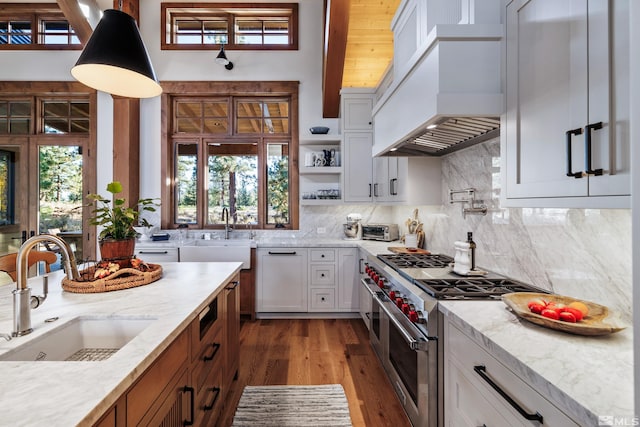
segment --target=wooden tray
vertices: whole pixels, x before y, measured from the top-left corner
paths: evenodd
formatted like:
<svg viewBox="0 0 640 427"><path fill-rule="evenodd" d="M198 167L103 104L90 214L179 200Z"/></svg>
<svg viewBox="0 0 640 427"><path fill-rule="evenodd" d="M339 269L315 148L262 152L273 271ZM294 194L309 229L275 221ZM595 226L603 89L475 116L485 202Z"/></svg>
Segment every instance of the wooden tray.
<svg viewBox="0 0 640 427"><path fill-rule="evenodd" d="M427 250L419 248L410 248L402 246L403 247L388 247L387 249L392 252L396 253L405 254L430 254L431 252Z"/></svg>
<svg viewBox="0 0 640 427"><path fill-rule="evenodd" d="M610 315L609 309L605 306L594 303L565 296L553 294L522 292L503 294L502 299L507 306L511 308L514 313L520 317L539 325L569 333L588 336L593 336L604 335L621 331L626 327L616 324L613 319L609 319L609 322L604 322ZM536 298L541 298L547 301L552 301L562 303L567 305L575 301L579 301L585 304L589 309L588 315L579 322L573 323L550 319L534 313L530 311L527 305L529 301Z"/></svg>
<svg viewBox="0 0 640 427"><path fill-rule="evenodd" d="M65 277L62 281L62 288L66 291L74 293L99 293L125 289L145 285L161 279L163 271L159 264L146 263L151 268L147 271L142 271L132 268L123 268L103 278L89 281L73 281ZM79 273L84 273L88 270L84 270Z"/></svg>

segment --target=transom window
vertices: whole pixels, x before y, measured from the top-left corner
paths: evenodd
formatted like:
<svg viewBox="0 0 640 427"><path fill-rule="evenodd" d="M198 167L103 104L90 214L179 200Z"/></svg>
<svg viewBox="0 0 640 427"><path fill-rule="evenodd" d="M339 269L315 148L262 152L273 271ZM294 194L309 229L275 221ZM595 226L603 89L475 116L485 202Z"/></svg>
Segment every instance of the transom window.
<svg viewBox="0 0 640 427"><path fill-rule="evenodd" d="M163 108L171 120L168 124L165 176L163 182L172 183L163 194L163 205L173 207L163 211L163 228L174 228L182 224L199 228L223 228L227 218L223 213L228 213L228 220L237 229L264 228L298 228L297 201L298 186L293 166L297 161L297 139L295 135L297 103L297 83L260 83L261 87L272 85L280 90L258 90L259 93L274 93L274 96L251 96L247 94L219 95L224 83L192 83L202 89L187 89L194 96L171 95L170 83L163 84ZM206 96L206 89L219 96ZM292 92L282 93L285 89Z"/></svg>
<svg viewBox="0 0 640 427"><path fill-rule="evenodd" d="M297 3L252 4L208 3L190 3L188 7L181 3L162 3L162 27L168 29L162 43L162 49L213 49L225 44L225 49L232 50L250 49L255 50L264 49L297 50L297 31L298 9Z"/></svg>
<svg viewBox="0 0 640 427"><path fill-rule="evenodd" d="M0 135L7 134L17 135L40 134L88 134L90 130L90 103L88 97L73 99L67 97L55 98L43 98L38 97L25 99L0 99ZM34 123L39 125L33 127ZM33 108L38 105L38 109Z"/></svg>
<svg viewBox="0 0 640 427"><path fill-rule="evenodd" d="M44 4L37 11L33 11L33 4L10 3L4 5L0 14L0 49L58 49L62 48L81 49L81 44L73 29L60 11L56 4Z"/></svg>

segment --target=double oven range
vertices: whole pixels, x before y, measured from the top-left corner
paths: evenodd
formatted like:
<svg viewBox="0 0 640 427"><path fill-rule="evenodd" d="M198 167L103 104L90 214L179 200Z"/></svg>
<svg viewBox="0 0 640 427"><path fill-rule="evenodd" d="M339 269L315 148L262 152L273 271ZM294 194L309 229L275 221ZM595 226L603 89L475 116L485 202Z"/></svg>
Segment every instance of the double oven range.
<svg viewBox="0 0 640 427"><path fill-rule="evenodd" d="M383 254L366 258L361 282L372 298L371 311L365 319L369 324L371 343L385 370L413 426L443 427L443 369L441 364L443 360L443 321L438 310L438 300L500 299L503 294L513 292L546 292L532 286L501 276L490 273L481 277L461 277L451 272L452 257L438 254Z"/></svg>

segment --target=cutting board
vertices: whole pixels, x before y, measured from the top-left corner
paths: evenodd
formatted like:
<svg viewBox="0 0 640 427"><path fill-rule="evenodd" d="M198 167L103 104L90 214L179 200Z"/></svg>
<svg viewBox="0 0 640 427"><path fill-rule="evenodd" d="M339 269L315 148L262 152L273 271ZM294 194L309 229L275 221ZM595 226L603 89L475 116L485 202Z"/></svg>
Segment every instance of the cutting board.
<svg viewBox="0 0 640 427"><path fill-rule="evenodd" d="M388 247L387 249L392 252L396 253L405 254L430 254L431 252L427 250L419 248L408 248L403 246L401 247Z"/></svg>

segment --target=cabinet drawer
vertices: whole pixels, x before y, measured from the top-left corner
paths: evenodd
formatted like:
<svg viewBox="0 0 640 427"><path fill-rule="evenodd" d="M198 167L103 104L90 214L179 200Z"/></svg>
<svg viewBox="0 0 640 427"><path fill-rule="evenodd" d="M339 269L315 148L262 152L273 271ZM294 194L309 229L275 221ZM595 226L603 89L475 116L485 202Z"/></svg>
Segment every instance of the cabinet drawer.
<svg viewBox="0 0 640 427"><path fill-rule="evenodd" d="M517 412L515 408L489 384L490 380L529 414L534 414L538 413L543 417L544 425L555 426L578 426L571 419L504 365L456 327L450 324L447 333L448 352L450 363L458 366L460 373L465 376L468 380L508 421L507 426L525 426L529 427L538 424L527 420Z"/></svg>
<svg viewBox="0 0 640 427"><path fill-rule="evenodd" d="M224 399L223 388L223 375L224 371L222 351L218 351L218 353L213 360L206 362L200 361L194 369L192 373L192 384L197 386L196 390L195 425L210 425L207 420L211 419L215 420L219 414Z"/></svg>
<svg viewBox="0 0 640 427"><path fill-rule="evenodd" d="M146 262L158 263L167 262L178 262L179 258L177 248L136 248L135 252L135 256L140 259Z"/></svg>
<svg viewBox="0 0 640 427"><path fill-rule="evenodd" d="M311 302L310 306L310 310L318 311L322 311L331 310L335 309L335 290L328 288L317 288L313 289L310 289L310 298Z"/></svg>
<svg viewBox="0 0 640 427"><path fill-rule="evenodd" d="M196 394L200 393L205 385L205 382L210 372L215 369L221 369L224 356L225 347L223 341L223 332L222 328L216 328L216 333L209 336L207 340L202 342L202 344L198 350L197 357L193 365L193 369L192 384L196 390Z"/></svg>
<svg viewBox="0 0 640 427"><path fill-rule="evenodd" d="M222 326L223 325L221 300L217 295L209 304L206 308L201 311L196 319L192 322L190 327L191 335L191 349L192 361L203 358L203 355L210 354L212 346L216 344L221 344L222 336Z"/></svg>
<svg viewBox="0 0 640 427"><path fill-rule="evenodd" d="M320 286L335 286L335 270L336 268L334 264L316 264L310 266L310 276L311 274L310 283L311 285Z"/></svg>
<svg viewBox="0 0 640 427"><path fill-rule="evenodd" d="M310 249L310 256L311 262L335 262L335 249Z"/></svg>

